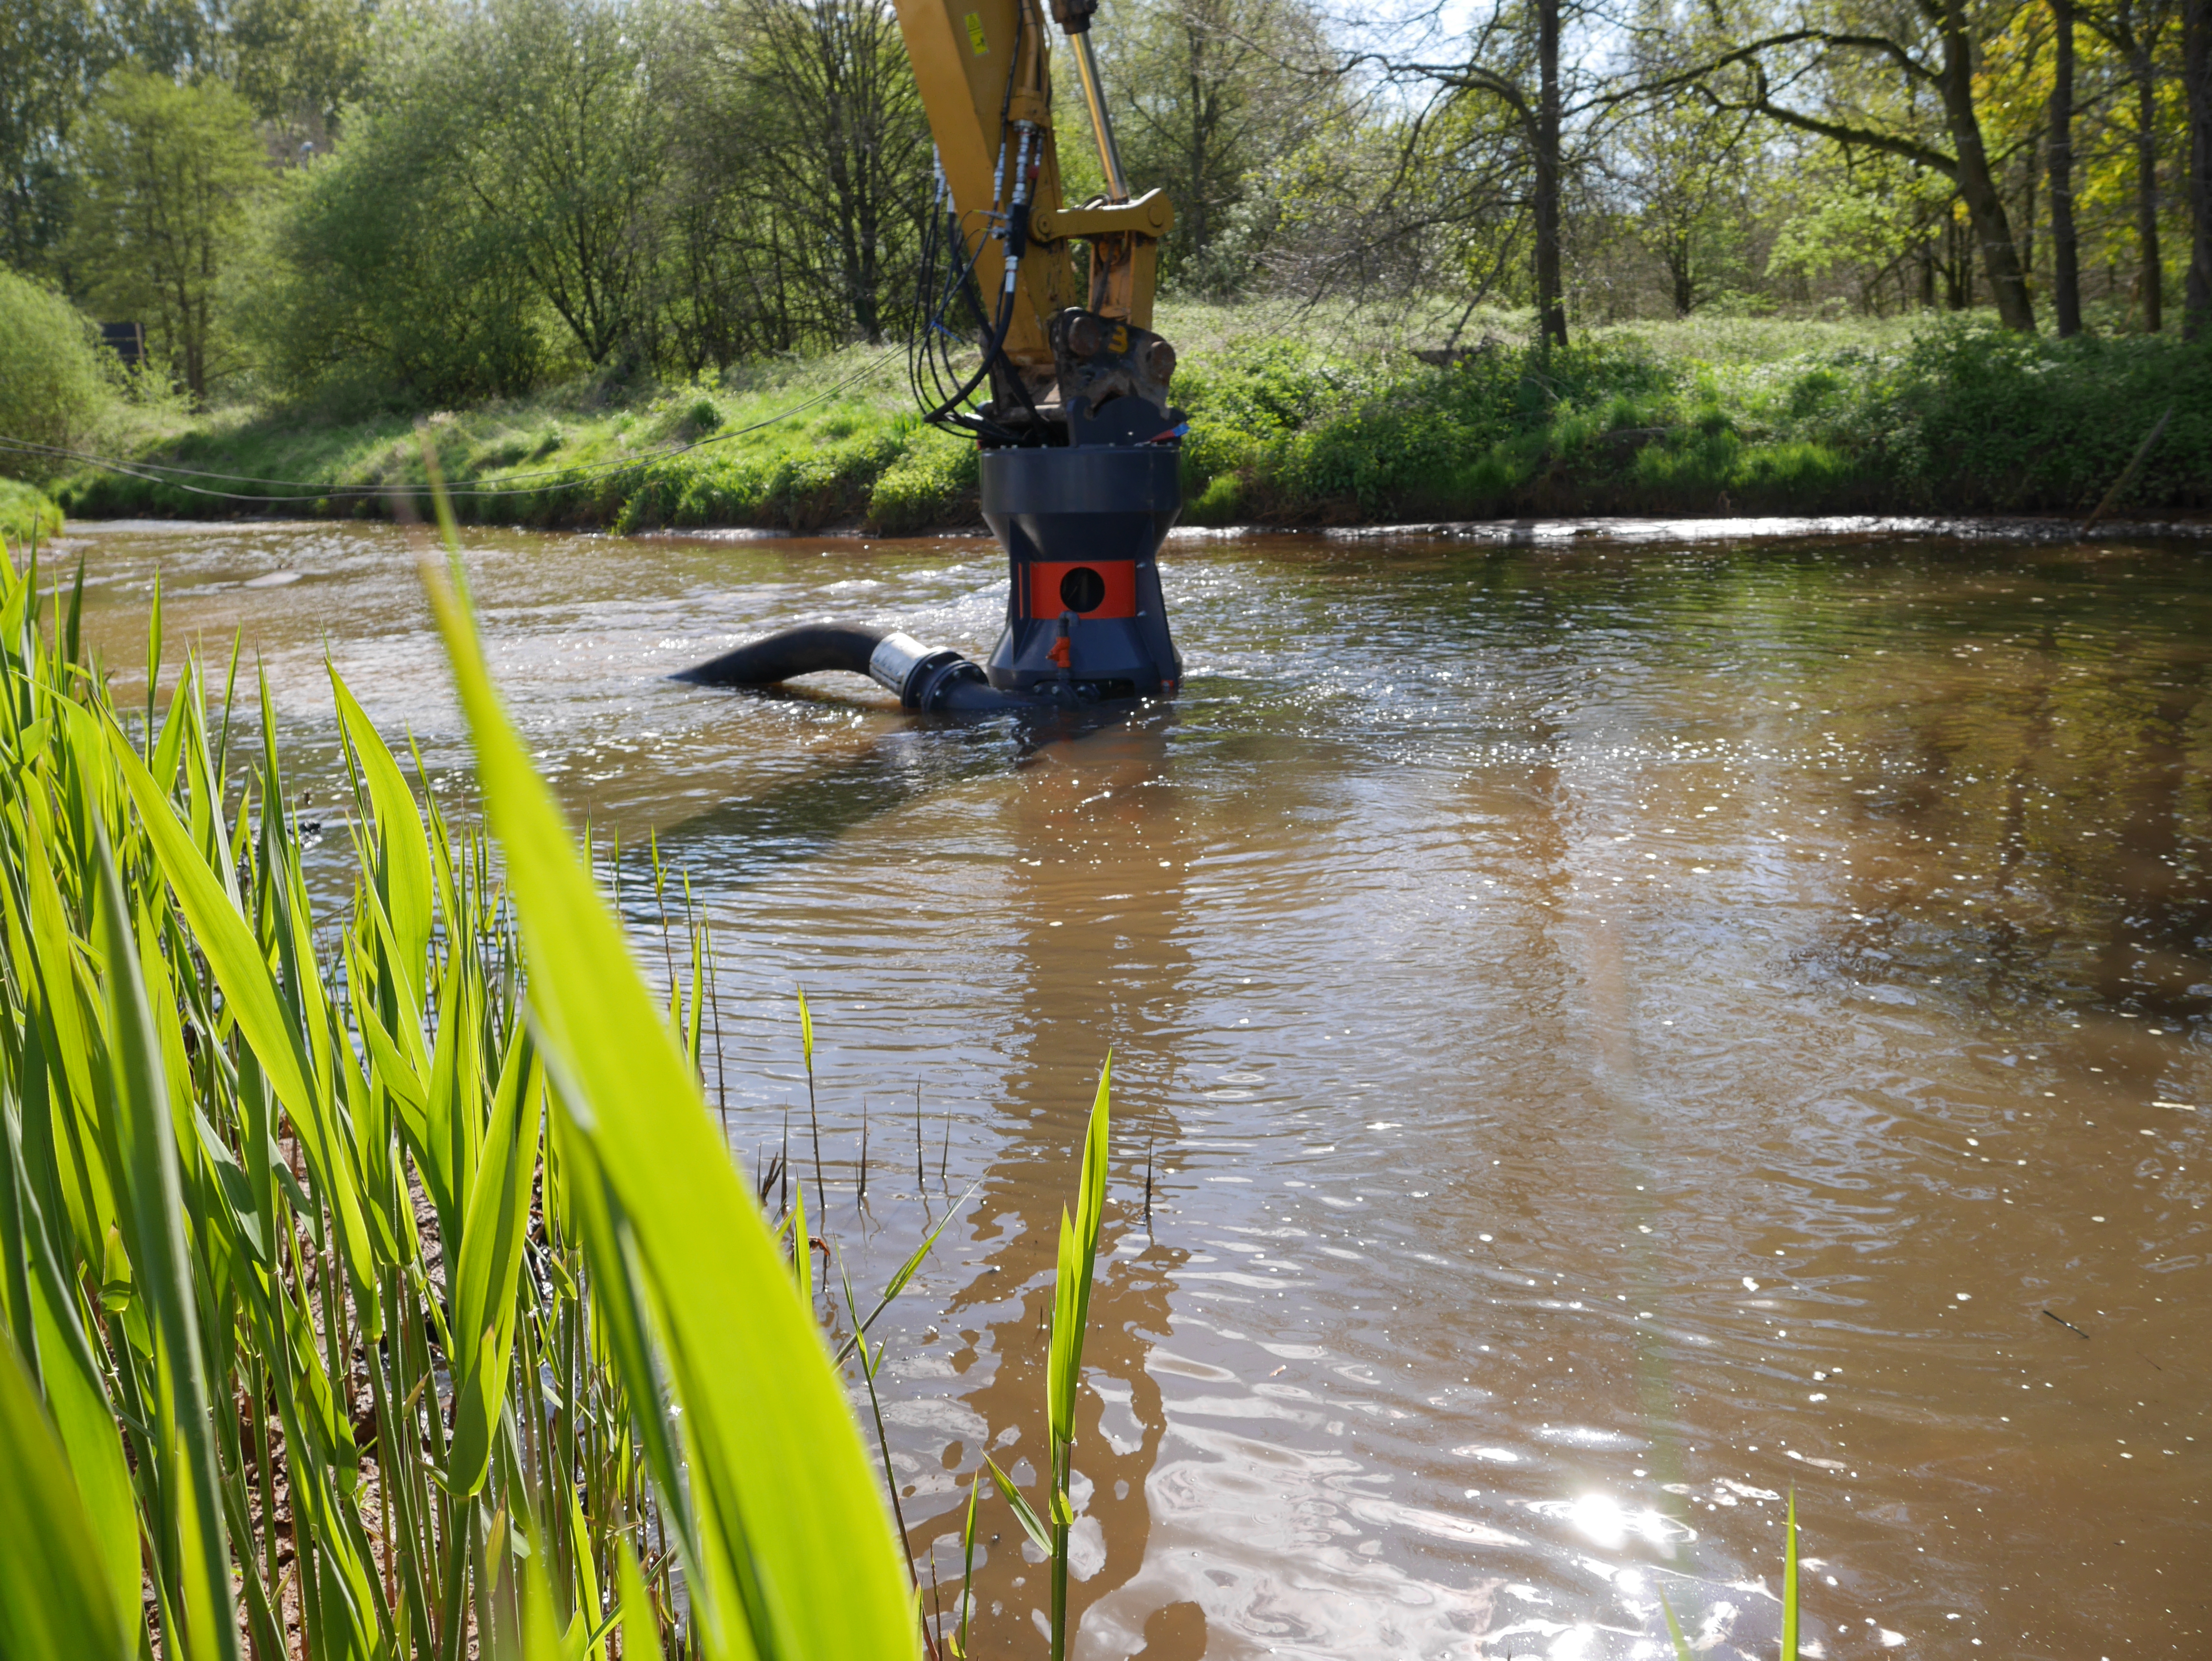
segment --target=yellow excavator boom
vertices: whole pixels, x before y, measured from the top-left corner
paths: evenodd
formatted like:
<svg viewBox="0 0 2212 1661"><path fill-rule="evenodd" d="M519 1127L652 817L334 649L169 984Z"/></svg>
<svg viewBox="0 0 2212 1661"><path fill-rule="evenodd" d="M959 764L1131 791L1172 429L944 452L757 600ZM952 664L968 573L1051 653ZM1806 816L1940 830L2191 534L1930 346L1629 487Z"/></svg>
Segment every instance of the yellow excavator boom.
<svg viewBox="0 0 2212 1661"><path fill-rule="evenodd" d="M1076 206L1064 203L1053 116L1049 33L1041 0L896 0L897 15L964 245L959 257L975 252L975 278L988 311L994 313L1013 262L1014 306L1002 350L1028 382L1049 386L1054 371L1051 321L1068 307L1085 307L1105 318L1145 329L1151 324L1158 242L1173 223L1170 205L1158 190L1130 201L1088 37L1091 6L1083 0L1054 0L1054 11L1070 45L1108 187L1103 198ZM1077 278L1069 246L1078 240L1091 244L1091 261L1087 293Z"/></svg>

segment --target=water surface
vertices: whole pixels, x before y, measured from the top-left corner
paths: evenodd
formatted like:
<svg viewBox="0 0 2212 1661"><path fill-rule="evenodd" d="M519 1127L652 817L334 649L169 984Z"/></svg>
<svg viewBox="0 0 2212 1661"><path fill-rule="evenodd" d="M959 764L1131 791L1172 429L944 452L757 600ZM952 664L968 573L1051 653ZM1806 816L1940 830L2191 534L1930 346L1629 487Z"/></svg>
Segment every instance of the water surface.
<svg viewBox="0 0 2212 1661"><path fill-rule="evenodd" d="M711 1086L748 1168L805 1123L793 985L812 999L830 1209L863 1287L878 1282L953 1195L976 1194L890 1322L887 1410L914 1542L957 1583L958 1507L987 1449L1027 1482L1043 1457L1043 1332L1054 1231L1099 1062L1115 1057L1114 1187L1079 1426L1078 1657L1638 1657L1662 1652L1662 1591L1705 1653L1773 1653L1784 1494L1799 1498L1809 1655L2203 1656L2209 1646L2207 1159L2212 997L2212 570L2188 545L1994 546L1933 538L1632 545L1229 536L1178 541L1163 563L1189 679L1182 699L1065 742L918 724L862 682L826 676L780 697L696 689L663 678L763 629L819 618L887 623L979 654L994 633L1002 575L989 544L636 540L473 532L468 560L496 672L542 766L625 856L625 908L658 963L658 910L636 849L653 832L720 946ZM339 812L325 653L386 732L413 731L441 794L465 800L466 751L401 532L386 526L90 527L88 627L127 686L158 568L169 638L222 655L234 629L270 678L292 765L327 821ZM1047 1581L991 1503L976 1652L1034 1656ZM864 1110L870 1149L866 1212L855 1196ZM337 835L318 879L343 897Z"/></svg>

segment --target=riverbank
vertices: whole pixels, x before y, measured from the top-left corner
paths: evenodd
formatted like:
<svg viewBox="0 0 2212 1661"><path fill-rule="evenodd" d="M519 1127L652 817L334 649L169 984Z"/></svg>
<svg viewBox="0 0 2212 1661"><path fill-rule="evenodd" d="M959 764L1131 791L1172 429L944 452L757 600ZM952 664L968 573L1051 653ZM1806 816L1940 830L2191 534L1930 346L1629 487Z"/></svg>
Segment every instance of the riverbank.
<svg viewBox="0 0 2212 1661"><path fill-rule="evenodd" d="M63 514L58 505L37 487L13 479L0 478L0 538L11 545L52 537L62 529Z"/></svg>
<svg viewBox="0 0 2212 1661"><path fill-rule="evenodd" d="M1450 362L1422 362L1413 349L1446 338L1449 319L1170 306L1158 321L1183 351L1175 394L1191 418L1185 453L1186 523L1338 526L1525 516L2088 513L2120 478L2165 410L2172 418L2115 508L2132 518L2212 508L2212 349L2164 337L2021 338L1958 320L1838 324L1769 319L1701 319L1601 329L1549 356L1525 345L1517 318L1475 319ZM887 536L973 526L978 518L974 447L922 425L914 414L901 351L856 347L823 357L757 366L716 381L620 392L587 384L476 410L336 417L251 409L143 422L120 446L141 474L88 470L58 482L52 493L71 515L373 517L426 488L425 435L464 520L635 532L716 526L806 532L841 526Z"/></svg>

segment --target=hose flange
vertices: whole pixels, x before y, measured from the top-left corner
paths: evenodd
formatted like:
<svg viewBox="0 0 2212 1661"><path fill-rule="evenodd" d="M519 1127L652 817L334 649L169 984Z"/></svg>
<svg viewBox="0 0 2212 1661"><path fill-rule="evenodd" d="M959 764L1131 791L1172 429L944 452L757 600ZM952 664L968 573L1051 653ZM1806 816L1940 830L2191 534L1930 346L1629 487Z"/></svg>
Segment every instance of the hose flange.
<svg viewBox="0 0 2212 1661"><path fill-rule="evenodd" d="M930 648L903 631L892 631L883 637L872 653L866 671L872 678L899 697L903 709L925 712L939 707L945 691L963 681L985 679L981 667L951 648Z"/></svg>

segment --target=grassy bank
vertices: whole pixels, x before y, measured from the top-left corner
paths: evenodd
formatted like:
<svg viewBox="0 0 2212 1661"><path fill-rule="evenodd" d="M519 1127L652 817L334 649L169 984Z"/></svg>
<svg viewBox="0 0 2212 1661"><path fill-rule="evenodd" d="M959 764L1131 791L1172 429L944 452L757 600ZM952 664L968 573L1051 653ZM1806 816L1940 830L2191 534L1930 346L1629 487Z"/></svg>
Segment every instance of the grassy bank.
<svg viewBox="0 0 2212 1661"><path fill-rule="evenodd" d="M37 487L15 479L0 478L0 538L14 543L27 543L33 539L50 538L60 529L64 517L58 507Z"/></svg>
<svg viewBox="0 0 2212 1661"><path fill-rule="evenodd" d="M2175 409L2169 428L2121 505L2137 512L2212 508L2212 350L2167 338L2018 338L1971 320L1843 324L1772 319L1701 319L1597 330L1547 356L1528 347L1524 318L1477 317L1462 338L1477 349L1447 368L1417 362L1411 349L1444 339L1447 316L1190 307L1163 307L1158 325L1182 352L1176 395L1192 417L1185 465L1188 520L1199 523L1338 524L1522 514L1896 512L2087 512L2112 485L2163 409ZM463 519L529 526L854 527L893 535L976 522L975 450L915 419L898 354L856 347L827 357L757 366L720 380L611 397L585 386L466 411L336 420L258 410L146 422L126 441L132 458L296 486L213 478L165 482L86 471L56 489L71 514L372 516L390 511L383 492L425 485L418 430L428 431Z"/></svg>

